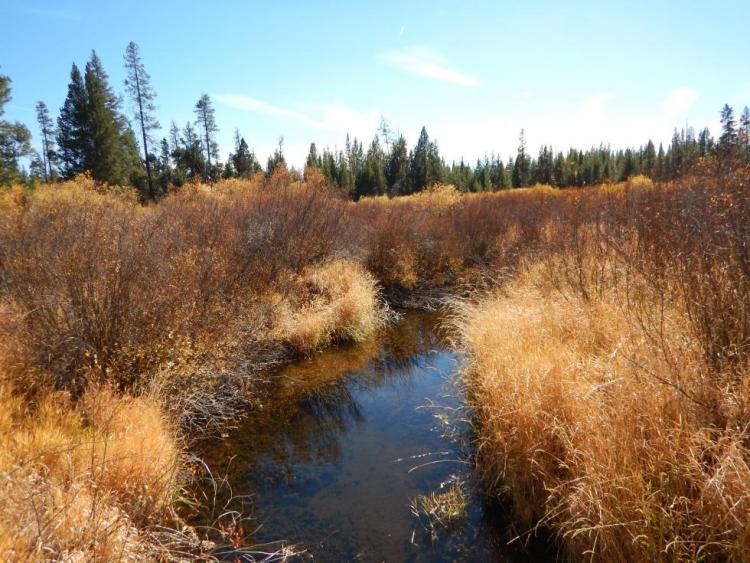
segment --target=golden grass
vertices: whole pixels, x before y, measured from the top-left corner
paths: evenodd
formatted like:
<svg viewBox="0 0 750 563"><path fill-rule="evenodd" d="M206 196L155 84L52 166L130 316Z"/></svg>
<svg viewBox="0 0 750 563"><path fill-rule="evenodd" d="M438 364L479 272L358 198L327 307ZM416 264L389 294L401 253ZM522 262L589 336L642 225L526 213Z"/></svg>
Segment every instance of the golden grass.
<svg viewBox="0 0 750 563"><path fill-rule="evenodd" d="M176 511L186 458L180 445L186 431L216 431L215 426L229 422L240 394L253 391L253 380L226 381L238 362L251 368L282 357L284 346L305 354L335 342L361 341L383 322L385 310L375 280L356 262L333 259L333 246L339 240L343 203L323 186L312 187L300 182L268 188L285 179L277 174L270 180L226 181L213 187L189 186L156 205L141 208L129 190L95 184L87 177L30 191L15 187L0 195L0 406L0 559L137 560L176 556L158 546L152 531L158 527L167 544L196 539L186 536ZM208 558L200 541L185 552ZM228 541L219 532L216 541Z"/></svg>
<svg viewBox="0 0 750 563"><path fill-rule="evenodd" d="M276 334L279 339L288 343L297 354L309 354L332 343L361 342L384 322L384 304L380 301L379 292L374 278L357 263L345 260L336 260L321 266L309 268L297 280L293 298L281 304L277 312Z"/></svg>
<svg viewBox="0 0 750 563"><path fill-rule="evenodd" d="M519 519L530 526L540 522L559 534L573 559L605 561L690 561L715 558L741 561L750 557L750 461L746 430L750 418L746 409L748 384L714 379L703 362L699 343L692 338L681 313L667 312L662 327L677 363L651 344L614 292L585 301L571 292L552 291L534 267L505 289L464 306L457 324L471 359L466 378L478 431L478 467L490 489L509 498Z"/></svg>
<svg viewBox="0 0 750 563"><path fill-rule="evenodd" d="M153 559L159 551L148 539L148 527L168 518L177 491L180 454L173 429L164 419L158 402L147 398L124 398L106 388L88 391L81 405L75 409L65 393L48 393L35 405L28 405L6 385L0 390L3 407L0 417L0 540L0 558L10 561L23 560L105 561Z"/></svg>
<svg viewBox="0 0 750 563"><path fill-rule="evenodd" d="M210 419L221 425L228 415L213 412L247 386L225 381L238 362L246 368L265 363L263 354L281 343L296 354L308 354L331 343L363 340L384 318L377 284L396 302L417 294L514 279L504 290L464 307L460 328L474 364L467 379L478 424L481 469L490 487L508 492L522 521L547 523L564 539L574 557L616 561L718 559L748 558L748 462L750 315L747 245L748 173L707 175L664 184L641 177L596 188L559 190L546 186L467 196L446 185L404 198L368 198L349 204L311 172L304 183L281 167L272 176L185 187L154 205L138 206L134 190L95 184L88 176L30 191L17 186L0 194L0 403L9 407L0 413L0 552L16 556L107 560L119 553L138 560L152 553L146 530L170 515L181 457L177 432L164 422L163 407L193 430Z"/></svg>

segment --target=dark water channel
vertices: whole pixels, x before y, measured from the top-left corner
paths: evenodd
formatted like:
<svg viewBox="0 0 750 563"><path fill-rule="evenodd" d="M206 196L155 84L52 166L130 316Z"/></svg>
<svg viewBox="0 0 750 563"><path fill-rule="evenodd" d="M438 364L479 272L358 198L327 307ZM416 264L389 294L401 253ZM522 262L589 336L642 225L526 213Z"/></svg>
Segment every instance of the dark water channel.
<svg viewBox="0 0 750 563"><path fill-rule="evenodd" d="M273 374L272 396L223 439L203 446L202 456L216 474L227 475L234 495L251 495L256 529L252 538L259 543L283 539L307 551L303 557L316 561L508 561L551 560L549 549L538 544L523 550L517 542L507 546L508 528L500 507L489 505L477 487L467 460L465 426L444 423L445 413L462 405L452 381L459 359L436 335L436 316L408 313L401 322L365 344L333 350L288 366ZM465 519L449 529L431 533L426 520L414 517L408 504L413 497L434 491L457 475L465 484L470 504Z"/></svg>

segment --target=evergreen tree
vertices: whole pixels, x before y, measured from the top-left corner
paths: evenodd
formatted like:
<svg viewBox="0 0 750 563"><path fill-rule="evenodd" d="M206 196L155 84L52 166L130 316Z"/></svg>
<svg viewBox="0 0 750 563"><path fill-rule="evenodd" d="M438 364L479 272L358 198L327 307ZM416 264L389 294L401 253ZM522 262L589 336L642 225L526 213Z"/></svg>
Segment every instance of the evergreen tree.
<svg viewBox="0 0 750 563"><path fill-rule="evenodd" d="M206 163L200 140L197 135L190 122L188 122L180 134L176 142L177 147L173 149L172 156L175 162L175 176L174 183L178 186L182 184L185 180L198 181L198 178L206 178Z"/></svg>
<svg viewBox="0 0 750 563"><path fill-rule="evenodd" d="M740 145L746 157L750 156L750 109L746 105L740 118L739 135L739 139Z"/></svg>
<svg viewBox="0 0 750 563"><path fill-rule="evenodd" d="M502 189L506 187L505 180L505 169L504 165L502 161L499 157L495 157L493 162L492 179L492 190Z"/></svg>
<svg viewBox="0 0 750 563"><path fill-rule="evenodd" d="M409 157L406 139L400 134L397 139L391 146L389 154L386 163L385 174L389 192L391 196L410 193L411 191L409 184Z"/></svg>
<svg viewBox="0 0 750 563"><path fill-rule="evenodd" d="M721 119L722 133L719 139L719 151L722 156L728 156L734 153L734 151L737 145L738 138L735 120L733 110L728 104L725 104L721 111L720 115Z"/></svg>
<svg viewBox="0 0 750 563"><path fill-rule="evenodd" d="M235 151L228 160L231 164L237 176L243 178L249 178L261 169L254 152L250 151L245 139L241 136L239 130L235 130Z"/></svg>
<svg viewBox="0 0 750 563"><path fill-rule="evenodd" d="M162 138L160 145L160 150L158 159L156 159L156 165L154 168L156 184L158 186L160 194L166 194L170 186L174 181L171 159L171 153L169 143L166 138Z"/></svg>
<svg viewBox="0 0 750 563"><path fill-rule="evenodd" d="M202 94L195 106L194 111L196 115L196 119L195 124L202 128L204 148L206 154L207 164L204 181L208 182L211 178L212 168L211 156L215 156L215 161L218 157L218 146L214 139L214 135L218 130L215 119L215 112L208 94Z"/></svg>
<svg viewBox="0 0 750 563"><path fill-rule="evenodd" d="M29 167L29 171L28 180L30 184L43 181L47 183L48 174L44 157L37 151L33 151Z"/></svg>
<svg viewBox="0 0 750 563"><path fill-rule="evenodd" d="M656 163L656 152L654 144L650 138L644 150L643 157L643 171L649 176L653 176Z"/></svg>
<svg viewBox="0 0 750 563"><path fill-rule="evenodd" d="M286 166L286 161L283 152L283 146L284 138L280 136L277 148L271 156L269 156L267 163L266 173L269 178L280 164Z"/></svg>
<svg viewBox="0 0 750 563"><path fill-rule="evenodd" d="M311 143L305 166L307 167L316 168L320 169L322 166L322 162L321 158L318 154L315 142Z"/></svg>
<svg viewBox="0 0 750 563"><path fill-rule="evenodd" d="M713 139L708 128L704 128L700 133L698 139L698 150L700 156L705 156L709 154L713 149Z"/></svg>
<svg viewBox="0 0 750 563"><path fill-rule="evenodd" d="M354 177L351 169L349 165L349 159L346 152L342 151L339 151L336 157L335 170L336 170L338 179L337 183L339 186L348 190L353 189L354 181ZM347 136L347 144L348 142L348 134Z"/></svg>
<svg viewBox="0 0 750 563"><path fill-rule="evenodd" d="M620 181L624 181L637 173L637 166L635 158L631 149L626 149L623 155L623 160L619 177Z"/></svg>
<svg viewBox="0 0 750 563"><path fill-rule="evenodd" d="M127 90L135 107L135 118L140 127L143 146L144 160L146 168L149 198L155 199L155 193L148 149L148 144L151 139L149 133L160 126L153 114L155 107L154 103L155 93L150 84L150 77L145 68L140 57L138 45L131 41L127 46L125 54L125 66L127 73L125 84Z"/></svg>
<svg viewBox="0 0 750 563"><path fill-rule="evenodd" d="M436 183L444 181L444 163L439 153L439 149L436 141L432 140L428 145L427 158L427 175L425 187L428 187Z"/></svg>
<svg viewBox="0 0 750 563"><path fill-rule="evenodd" d="M385 145L385 152L390 154L391 145L395 142L394 135L388 122L382 114L378 128L378 135L382 138Z"/></svg>
<svg viewBox="0 0 750 563"><path fill-rule="evenodd" d="M430 140L425 127L423 126L416 146L415 147L411 158L410 173L411 186L414 192L422 191L428 185L429 177L429 166Z"/></svg>
<svg viewBox="0 0 750 563"><path fill-rule="evenodd" d="M77 65L73 64L71 70L67 96L62 107L58 121L57 143L59 148L58 156L62 166L62 173L64 178L70 178L86 170L87 158L91 151L91 138L88 128L87 97L82 75Z"/></svg>
<svg viewBox="0 0 750 563"><path fill-rule="evenodd" d="M138 181L139 156L133 132L124 116L119 111L120 101L110 88L107 75L96 53L92 52L91 58L87 64L83 77L74 63L71 72L71 81L68 88L68 93L58 121L58 134L59 158L62 163L64 176L69 178L78 173L88 170L97 181L123 185Z"/></svg>
<svg viewBox="0 0 750 563"><path fill-rule="evenodd" d="M4 114L4 107L11 99L11 81L9 77L0 74L0 185L7 185L13 182L24 180L22 171L19 167L19 158L32 155L33 151L30 143L31 135L27 127L19 122L12 122L1 119Z"/></svg>
<svg viewBox="0 0 750 563"><path fill-rule="evenodd" d="M663 180L666 176L665 171L666 165L665 158L665 154L662 143L660 143L659 148L657 155L655 169L655 178L659 180Z"/></svg>
<svg viewBox="0 0 750 563"><path fill-rule="evenodd" d="M557 155L555 158L553 168L553 180L552 185L557 187L568 186L570 181L569 166L561 151Z"/></svg>
<svg viewBox="0 0 750 563"><path fill-rule="evenodd" d="M513 187L521 187L528 186L530 182L530 170L531 166L530 159L526 151L525 133L522 128L519 138L519 145L513 169Z"/></svg>
<svg viewBox="0 0 750 563"><path fill-rule="evenodd" d="M357 199L364 196L382 195L386 192L385 163L385 156L380 146L378 137L376 134L367 152L363 165L360 169L357 177L355 181L354 194Z"/></svg>
<svg viewBox="0 0 750 563"><path fill-rule="evenodd" d="M50 116L48 108L44 102L40 101L36 103L36 113L41 135L42 147L41 158L44 182L54 181L56 177L56 169L55 164L56 160L55 151L55 137L56 133L53 120Z"/></svg>
<svg viewBox="0 0 750 563"><path fill-rule="evenodd" d="M86 169L90 170L94 179L112 184L123 185L136 181L134 174L140 161L134 134L127 121L120 111L120 101L110 88L107 75L96 53L92 51L91 58L85 67L84 82L86 93L86 128L90 138L90 151L85 158Z"/></svg>
<svg viewBox="0 0 750 563"><path fill-rule="evenodd" d="M554 162L552 149L543 145L540 149L539 155L537 161L533 167L533 172L532 176L535 182L543 184L551 185L553 181L553 172Z"/></svg>
<svg viewBox="0 0 750 563"><path fill-rule="evenodd" d="M334 154L329 151L331 150L325 149L321 157L321 170L328 185L332 185L341 186L340 170L338 169L337 160Z"/></svg>
<svg viewBox="0 0 750 563"><path fill-rule="evenodd" d="M181 147L180 134L180 130L177 124L172 120L169 133L169 139L170 147L171 151L174 151Z"/></svg>
<svg viewBox="0 0 750 563"><path fill-rule="evenodd" d="M353 186L354 182L358 176L364 161L364 153L362 145L356 137L351 143L347 133L345 148L346 157L350 179L350 183L348 185Z"/></svg>
<svg viewBox="0 0 750 563"><path fill-rule="evenodd" d="M670 147L669 172L670 177L675 177L683 173L686 167L685 165L684 142L677 130L675 129L673 133L672 142Z"/></svg>

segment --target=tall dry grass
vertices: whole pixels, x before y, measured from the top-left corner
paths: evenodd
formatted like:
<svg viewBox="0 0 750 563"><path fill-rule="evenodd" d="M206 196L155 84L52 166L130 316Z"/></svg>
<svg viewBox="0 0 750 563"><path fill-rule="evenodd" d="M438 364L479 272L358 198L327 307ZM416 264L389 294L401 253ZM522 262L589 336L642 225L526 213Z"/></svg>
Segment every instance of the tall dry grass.
<svg viewBox="0 0 750 563"><path fill-rule="evenodd" d="M291 293L295 288L292 279L306 269L334 258L343 220L343 203L320 188L315 189L299 183L274 190L253 182L242 184L234 180L209 191L201 187L188 188L157 206L143 208L115 194L101 194L75 183L45 188L19 198L14 192L5 196L0 224L0 291L19 321L16 327L30 363L52 374L54 387L80 394L89 380L113 380L123 388L135 386L137 379L182 356L199 354L226 336L225 330L235 328L232 321L247 316L248 326L263 325L265 295L269 292Z"/></svg>
<svg viewBox="0 0 750 563"><path fill-rule="evenodd" d="M149 536L148 529L156 524L172 521L173 501L178 492L181 455L174 430L165 419L158 401L147 398L124 398L110 389L101 388L88 392L74 409L66 393L50 393L32 405L5 384L0 391L3 407L0 419L0 436L3 446L0 452L0 556L7 561L46 560L87 561L142 560L165 556Z"/></svg>
<svg viewBox="0 0 750 563"><path fill-rule="evenodd" d="M662 185L638 177L621 184L566 191L543 187L463 196L447 185L407 198L370 198L347 203L315 177L300 183L282 168L273 177L185 187L154 206L141 207L130 190L96 185L86 178L30 192L17 188L0 194L0 364L4 403L14 405L2 422L7 465L22 460L19 479L8 468L0 512L19 519L0 540L5 549L61 554L77 547L65 539L90 502L111 508L90 515L83 558L107 557L118 550L139 559L152 549L150 527L172 517L183 452L180 437L231 422L233 400L252 391L252 378L236 379L283 357L310 353L331 343L362 340L384 317L379 287L393 303L406 303L415 296L501 287L463 306L458 325L473 362L467 383L478 426L480 468L491 491L508 493L522 521L546 523L562 537L574 557L613 560L743 559L747 552L747 425L750 421L746 378L750 348L748 180L746 172L708 174ZM33 526L12 511L31 485L47 478L49 514L71 507L70 526ZM64 467L46 453L39 464L26 454L29 432L48 435L50 446L84 452ZM122 413L125 431L89 414L95 401L111 401L110 412L152 411L147 427L129 426L132 416ZM121 461L106 458L82 437L92 436L109 445L141 432ZM143 465L174 468L168 480L157 485L134 477ZM171 453L155 460L144 457L149 441Z"/></svg>
<svg viewBox="0 0 750 563"><path fill-rule="evenodd" d="M465 379L477 425L477 465L490 491L510 498L518 518L529 526L542 523L558 534L572 559L607 561L643 561L746 560L750 555L750 468L748 390L748 322L750 309L747 206L750 194L746 175L738 173L730 176L689 178L678 183L656 185L638 178L626 184L560 194L550 219L542 222L537 249L523 257L517 276L501 288L458 307L457 327L471 360Z"/></svg>
<svg viewBox="0 0 750 563"><path fill-rule="evenodd" d="M212 187L188 186L151 207L141 207L128 190L96 185L86 177L29 192L16 187L0 194L0 404L4 405L0 428L0 558L8 560L45 559L76 560L217 559L223 541L231 553L262 559L267 557L243 546L243 526L235 521L201 535L184 526L182 488L189 478L186 444L196 432L214 431L237 415L235 407L253 393L254 373L269 363L339 341L362 339L382 321L384 309L376 282L358 265L341 258L348 255L341 245L347 227L344 201L324 186L299 183L277 175L267 180L228 181ZM270 557L286 558L289 549Z"/></svg>

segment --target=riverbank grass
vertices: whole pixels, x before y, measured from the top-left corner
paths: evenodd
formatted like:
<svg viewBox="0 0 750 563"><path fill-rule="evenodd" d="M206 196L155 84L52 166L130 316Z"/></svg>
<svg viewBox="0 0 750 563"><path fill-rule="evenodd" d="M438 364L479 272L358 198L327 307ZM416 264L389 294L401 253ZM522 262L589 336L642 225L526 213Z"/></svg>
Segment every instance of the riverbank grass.
<svg viewBox="0 0 750 563"><path fill-rule="evenodd" d="M557 534L572 560L647 561L746 560L750 555L750 472L746 430L748 382L713 374L706 366L702 349L679 310L664 310L659 341L648 339L626 302L611 290L589 300L551 288L535 268L501 290L460 306L458 329L471 358L465 377L476 426L477 466L489 491L509 499L519 521L530 527L542 524Z"/></svg>

